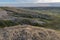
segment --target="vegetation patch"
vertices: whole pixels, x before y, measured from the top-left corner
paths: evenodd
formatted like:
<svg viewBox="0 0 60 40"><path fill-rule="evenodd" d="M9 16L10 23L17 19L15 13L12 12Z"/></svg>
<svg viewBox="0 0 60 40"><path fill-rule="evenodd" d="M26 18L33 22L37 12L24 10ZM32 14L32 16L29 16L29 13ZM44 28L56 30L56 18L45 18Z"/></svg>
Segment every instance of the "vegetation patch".
<svg viewBox="0 0 60 40"><path fill-rule="evenodd" d="M1 28L6 27L17 25L19 23L16 23L10 20L0 20L0 26Z"/></svg>

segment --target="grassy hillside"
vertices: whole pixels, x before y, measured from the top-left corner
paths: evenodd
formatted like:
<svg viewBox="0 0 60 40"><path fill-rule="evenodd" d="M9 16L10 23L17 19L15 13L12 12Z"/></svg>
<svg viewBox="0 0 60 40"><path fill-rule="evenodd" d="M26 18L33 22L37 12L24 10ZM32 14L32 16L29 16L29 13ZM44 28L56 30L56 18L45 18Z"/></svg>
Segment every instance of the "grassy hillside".
<svg viewBox="0 0 60 40"><path fill-rule="evenodd" d="M1 7L1 9L5 10L7 12L8 16L7 19L3 19L3 22L0 22L0 23L3 23L0 26L2 27L2 25L5 25L3 27L5 27L5 26L14 26L14 25L18 25L21 24L21 25L32 25L32 26L39 26L39 27L52 28L52 29L57 29L60 30L60 8L54 8L52 7L52 8L33 8L33 7L32 8L12 8L13 7L9 8L9 7ZM9 20L8 19L9 19ZM8 20L8 21L7 20Z"/></svg>

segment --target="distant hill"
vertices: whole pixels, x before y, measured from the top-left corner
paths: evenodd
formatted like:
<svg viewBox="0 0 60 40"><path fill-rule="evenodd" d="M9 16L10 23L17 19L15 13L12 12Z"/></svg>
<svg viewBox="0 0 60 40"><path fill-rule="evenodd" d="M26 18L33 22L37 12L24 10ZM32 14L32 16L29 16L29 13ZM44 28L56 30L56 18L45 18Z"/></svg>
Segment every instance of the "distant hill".
<svg viewBox="0 0 60 40"><path fill-rule="evenodd" d="M25 3L13 4L1 4L0 7L60 7L60 3L59 2L56 2L52 3Z"/></svg>
<svg viewBox="0 0 60 40"><path fill-rule="evenodd" d="M60 8L56 7L57 8L51 7L32 7L26 8L23 7L21 8L22 7L18 8L14 7L16 8L12 7L1 7L1 8L0 12L1 10L0 14L3 14L1 15L0 16L0 27L6 27L7 25L7 27L11 26L20 25L26 25L39 26L47 28L55 29L56 30L60 30Z"/></svg>
<svg viewBox="0 0 60 40"><path fill-rule="evenodd" d="M23 4L22 7L60 7L60 3L25 3L27 4ZM21 6L20 4L19 6Z"/></svg>

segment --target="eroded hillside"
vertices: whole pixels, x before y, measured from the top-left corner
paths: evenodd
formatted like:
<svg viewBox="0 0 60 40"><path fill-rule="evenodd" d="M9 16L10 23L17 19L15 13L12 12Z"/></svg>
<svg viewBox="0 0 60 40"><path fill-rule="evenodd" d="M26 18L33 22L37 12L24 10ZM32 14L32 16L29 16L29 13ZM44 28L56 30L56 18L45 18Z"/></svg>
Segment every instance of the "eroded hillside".
<svg viewBox="0 0 60 40"><path fill-rule="evenodd" d="M2 7L0 8L0 27L2 27L2 28L0 28L0 40L60 40L60 14L59 14L60 12L57 9L53 10L52 9L50 10L50 8L48 10L47 9L44 9L42 10L40 9L40 10L35 10L36 9L32 10L30 8L27 9L27 8L13 8L13 7ZM56 29L56 31L52 29ZM48 30L47 28L49 28ZM58 29L59 31L57 31ZM57 10L57 11L56 10ZM55 14L54 14L55 13ZM57 13L58 13L58 14ZM3 27L4 27L4 28Z"/></svg>
<svg viewBox="0 0 60 40"><path fill-rule="evenodd" d="M0 40L60 40L60 34L57 32L53 30L49 29L47 29L39 27L35 27L27 25L17 25L19 26L10 27L0 28Z"/></svg>
<svg viewBox="0 0 60 40"><path fill-rule="evenodd" d="M26 8L1 7L0 9L2 10L0 10L1 12L0 14L2 14L2 15L0 15L0 16L3 16L0 18L1 20L0 20L0 26L4 27L4 26L7 26L8 27L8 26L14 26L14 25L18 25L21 24L21 25L32 25L32 26L41 26L41 27L52 28L52 29L60 29L60 21L59 20L60 20L60 17L58 15L60 15L60 14L56 15L58 13L60 12L57 9L53 10L53 9L50 10L50 8L47 10L44 9L42 10L40 9L40 10L31 10L31 9L26 9ZM53 12L56 12L55 10L57 10L57 13L54 14ZM45 10L44 12L43 10ZM53 11L51 12L51 11ZM49 10L50 10L50 11ZM2 18L3 17L3 18Z"/></svg>

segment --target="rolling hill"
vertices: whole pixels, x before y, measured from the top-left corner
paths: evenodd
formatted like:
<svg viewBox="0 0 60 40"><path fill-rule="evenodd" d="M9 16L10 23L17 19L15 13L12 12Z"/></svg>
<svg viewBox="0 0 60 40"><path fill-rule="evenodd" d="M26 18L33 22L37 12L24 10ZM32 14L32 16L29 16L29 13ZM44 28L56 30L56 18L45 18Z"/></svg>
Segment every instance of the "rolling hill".
<svg viewBox="0 0 60 40"><path fill-rule="evenodd" d="M3 14L2 17L3 15L3 19L1 16L0 25L2 27L8 26L6 27L11 26L22 24L20 25L26 25L39 26L47 28L50 28L60 30L60 20L59 22L60 18L60 9L59 11L60 8L55 7L57 8L51 7L44 7L46 8L42 7L33 7L25 8L27 7L23 8L19 8L9 7L1 7L0 9L4 10L6 12L0 13L1 14ZM2 11L1 10L1 12L2 12Z"/></svg>
<svg viewBox="0 0 60 40"><path fill-rule="evenodd" d="M19 7L18 8L16 7L0 7L0 40L60 40L60 7L21 7L23 8Z"/></svg>
<svg viewBox="0 0 60 40"><path fill-rule="evenodd" d="M51 29L47 29L40 27L36 27L28 25L20 25L11 27L0 28L0 40L60 40L60 33L59 33L56 31Z"/></svg>

